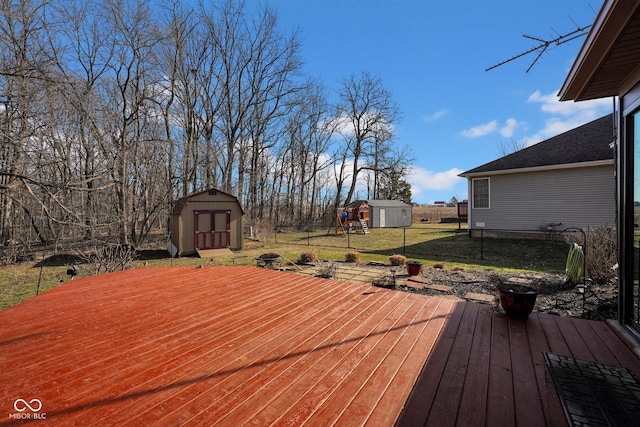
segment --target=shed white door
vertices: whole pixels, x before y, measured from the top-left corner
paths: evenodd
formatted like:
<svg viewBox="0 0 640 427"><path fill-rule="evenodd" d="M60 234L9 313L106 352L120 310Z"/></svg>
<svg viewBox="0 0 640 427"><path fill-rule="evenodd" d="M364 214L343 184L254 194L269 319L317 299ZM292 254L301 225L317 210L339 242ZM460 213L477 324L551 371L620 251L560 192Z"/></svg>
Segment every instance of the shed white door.
<svg viewBox="0 0 640 427"><path fill-rule="evenodd" d="M379 213L380 218L379 225L380 228L384 228L386 225L385 213L385 209L380 209L380 215Z"/></svg>

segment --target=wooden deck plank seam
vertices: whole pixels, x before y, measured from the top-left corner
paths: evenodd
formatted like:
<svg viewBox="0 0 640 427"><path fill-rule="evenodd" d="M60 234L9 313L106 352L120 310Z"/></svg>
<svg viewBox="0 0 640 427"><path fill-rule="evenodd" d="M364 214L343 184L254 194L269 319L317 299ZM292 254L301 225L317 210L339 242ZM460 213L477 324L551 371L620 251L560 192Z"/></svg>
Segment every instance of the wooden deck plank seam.
<svg viewBox="0 0 640 427"><path fill-rule="evenodd" d="M401 366L375 407L372 409L370 417L366 420L366 425L393 425L398 421L398 417L406 402L406 398L413 388L417 377L424 365L425 358L431 350L434 342L428 329L438 321L445 306L452 304L451 300L437 297L430 297L429 301L421 313L421 317L416 321L416 325L423 325L417 337ZM402 396L402 400L398 400L398 396ZM388 402L394 402L393 407ZM382 409L384 407L389 409Z"/></svg>
<svg viewBox="0 0 640 427"><path fill-rule="evenodd" d="M296 357L300 354L296 354L295 350L302 346L308 342L313 338L304 334L308 328L316 324L322 323L325 318L329 316L327 313L327 316L321 317L323 318L311 316L315 321L312 323L304 322L304 318L299 324L306 324L307 329L304 329L297 334L304 337L304 340L289 351L284 353L279 357L269 361L269 363L264 365L261 371L255 374L252 378L260 375L271 366L279 362L280 361L288 359L294 356ZM232 394L238 391L238 387L234 389L229 390L225 396L221 396L218 400L225 399L225 404L229 403L227 396ZM214 401L212 401L209 406L216 406L217 410L222 408ZM202 408L201 412L206 411L210 408ZM170 421L163 417L162 422ZM329 326L326 326L321 329L325 329ZM200 395L195 398L201 398ZM177 408L174 412L178 412ZM246 385L247 383L241 384Z"/></svg>
<svg viewBox="0 0 640 427"><path fill-rule="evenodd" d="M385 335L379 331L376 332L364 334L358 337L355 337L353 343L353 350L358 349L363 344L370 346L375 346L374 342L377 344ZM259 419L261 411L268 410L276 406L274 403L274 399L267 399L261 407L256 410L255 418ZM393 297L394 302L393 306L393 310L395 310L411 301L408 297L403 296L402 298L397 298ZM285 390L282 389L278 391L277 396L280 400L289 398L285 393ZM386 317L381 321L376 323L376 327L385 321L388 317L387 310L381 314ZM294 405L288 403L288 407L281 410L285 411L288 410ZM350 373L354 371L354 367L350 372ZM357 363L359 365L362 360ZM366 354L361 357L364 358ZM375 328L371 330L375 331Z"/></svg>
<svg viewBox="0 0 640 427"><path fill-rule="evenodd" d="M326 382L327 378L331 378L332 370L337 368L335 363L332 369L327 371L323 376L319 377L317 381L310 390L306 392L304 396L300 398L302 408L297 407L293 408L279 416L275 421L287 425L300 425L311 417L312 413L317 407L321 406L321 402L319 398L310 398L309 394L318 395L316 389L317 385ZM347 352L337 361L342 364L355 348L353 347ZM358 335L362 341L362 336L370 333L366 331L366 333ZM435 304L435 311L439 306L439 304ZM313 401L310 404L304 401L309 400ZM430 321L434 314L432 314L428 321ZM412 384L415 377L411 380ZM422 366L422 362L421 360L420 366ZM427 322L425 321L425 327Z"/></svg>
<svg viewBox="0 0 640 427"><path fill-rule="evenodd" d="M251 331L250 325L243 324L243 322L239 320L232 329L229 330L227 334L234 337L230 342L230 343L241 340L241 338L249 334L256 333ZM263 316L258 318L255 323L260 324L260 327L266 331L260 335L253 338L256 340L269 333L268 326L277 321L273 319L268 322L264 321L265 317L269 316L273 317L274 311L270 311ZM282 313L277 319L292 313L290 306L295 304L289 304L282 309ZM328 284L325 294L334 294L338 299L341 294L329 288ZM172 360L183 362L185 355L183 352L182 354L176 354ZM162 373L165 378L169 372L177 372L177 370L181 368L182 363L171 370L171 371ZM306 303L311 306L312 306L316 298L314 297ZM301 312L306 305L298 305L297 310ZM184 370L180 372L180 376L185 376L186 372ZM237 331L242 329L246 330L238 335ZM226 366L232 363L232 361L228 361ZM199 358L205 357L207 355L200 355ZM226 354L220 357L226 357L229 355ZM148 380L145 384L151 382L152 380ZM140 384L139 387L140 389L144 384ZM301 297L299 293L297 297ZM202 344L202 346L206 346L206 344ZM236 351L242 351L237 349L236 349ZM222 367L220 370L224 370ZM133 390L129 390L130 393Z"/></svg>
<svg viewBox="0 0 640 427"><path fill-rule="evenodd" d="M129 352L133 353L137 353L138 357L144 362L141 362L147 364L149 359L145 358L145 352L139 353L138 354L138 350L148 347L148 345L144 343L137 347L130 348ZM79 372L86 370L88 366L84 365L77 368ZM70 362L68 359L61 356L61 359L63 359L65 365ZM192 329L197 330L201 325L193 325ZM55 378L50 377L45 381L55 381ZM184 332L180 330L175 333L175 335L179 335ZM158 334L164 335L167 333L164 331L159 331ZM115 355L117 356L113 356L113 360L122 357L119 355ZM166 340L171 340L174 336L168 336ZM96 347L100 347L101 343L95 343ZM148 352L152 352L154 350L149 349ZM293 298L292 301L299 302ZM103 363L102 359L101 361L95 363ZM29 380L28 378L25 378L25 382ZM190 323L187 320L185 323L186 324ZM217 328L212 322L213 327ZM123 341L127 340L123 337ZM48 363L52 363L49 359ZM329 288L327 291L329 292ZM290 303L293 304L294 302ZM55 351L55 349L52 350Z"/></svg>
<svg viewBox="0 0 640 427"><path fill-rule="evenodd" d="M443 426L455 424L467 374L471 360L471 349L480 305L474 304L465 304L460 323L455 331L455 339L451 346L442 377L429 412L429 423Z"/></svg>
<svg viewBox="0 0 640 427"><path fill-rule="evenodd" d="M388 353L388 348L381 347L381 342L391 340L391 344L395 344L399 338L393 338L399 331L393 331L403 315L415 305L415 300L410 302L409 306L402 309L401 313L396 314L395 310L385 317L375 333L376 341L371 343L365 354L362 355L360 360L352 370L334 390L328 397L323 406L315 414L322 414L317 419L327 421L328 423L337 422L344 413L347 407L351 405L363 388L365 383L368 382L375 371L380 365ZM363 381L347 381L348 377L362 375ZM371 361L374 365L364 364ZM337 401L340 403L332 403Z"/></svg>
<svg viewBox="0 0 640 427"><path fill-rule="evenodd" d="M388 363L389 368L395 366L395 369L388 369L388 374L381 373L387 380L382 389L378 389L379 395L377 399L371 400L372 404L369 406L369 410L364 424L375 423L382 421L380 417L374 417L375 410L380 407L381 400L390 401L398 398L400 394L396 392L390 393L393 384L397 379L401 372L405 367L417 346L420 339L427 327L429 321L422 318L422 315L427 309L431 300L436 298L430 298L430 300L425 301L420 310L403 330L403 338L408 337L409 342L405 345L408 346L399 358L400 360L396 363ZM419 329L410 330L417 325L421 325ZM434 312L435 308L429 310L430 315ZM402 403L398 405L401 409L404 399ZM396 350L396 345L392 351ZM395 422L395 419L389 421Z"/></svg>

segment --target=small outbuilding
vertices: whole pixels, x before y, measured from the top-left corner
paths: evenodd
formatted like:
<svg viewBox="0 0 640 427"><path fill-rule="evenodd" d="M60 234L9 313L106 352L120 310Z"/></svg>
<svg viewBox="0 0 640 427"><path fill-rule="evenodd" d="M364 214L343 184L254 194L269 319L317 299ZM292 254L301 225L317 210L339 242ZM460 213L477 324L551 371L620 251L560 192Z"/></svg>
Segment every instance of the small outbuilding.
<svg viewBox="0 0 640 427"><path fill-rule="evenodd" d="M216 189L211 189L186 196L176 201L172 215L172 232L170 250L172 256L192 255L204 250L222 249L241 250L243 243L243 218L244 212L238 200L235 196Z"/></svg>
<svg viewBox="0 0 640 427"><path fill-rule="evenodd" d="M397 200L368 200L369 220L369 228L385 228L408 227L412 226L412 206L401 201Z"/></svg>

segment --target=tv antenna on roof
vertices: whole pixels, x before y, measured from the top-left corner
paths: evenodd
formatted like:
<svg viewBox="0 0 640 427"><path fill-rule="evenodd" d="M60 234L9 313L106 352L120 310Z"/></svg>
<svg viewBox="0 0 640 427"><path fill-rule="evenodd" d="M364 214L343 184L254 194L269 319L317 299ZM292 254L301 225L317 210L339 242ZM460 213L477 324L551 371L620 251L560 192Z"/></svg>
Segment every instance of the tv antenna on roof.
<svg viewBox="0 0 640 427"><path fill-rule="evenodd" d="M537 41L541 43L536 46L528 50L490 67L484 70L488 71L498 67L519 58L534 52L537 52L537 56L529 66L526 71L528 73L546 50L551 46L557 46L568 42L583 36L587 34L591 25L580 27L569 15L569 19L578 27L573 31L550 40L546 40L538 37L531 36L526 34L522 34L523 37ZM552 28L554 32L558 33Z"/></svg>

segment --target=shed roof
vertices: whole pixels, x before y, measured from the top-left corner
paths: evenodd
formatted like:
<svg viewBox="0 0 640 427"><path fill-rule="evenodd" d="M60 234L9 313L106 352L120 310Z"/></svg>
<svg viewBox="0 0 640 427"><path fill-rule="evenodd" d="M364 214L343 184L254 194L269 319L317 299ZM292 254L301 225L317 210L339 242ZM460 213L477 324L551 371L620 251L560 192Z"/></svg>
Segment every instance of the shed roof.
<svg viewBox="0 0 640 427"><path fill-rule="evenodd" d="M366 200L355 200L345 206L345 208L356 208L367 207L368 205L368 201Z"/></svg>
<svg viewBox="0 0 640 427"><path fill-rule="evenodd" d="M238 204L242 213L244 214L244 210L243 210L242 206L236 196L214 188L210 188L199 192L190 194L179 199L175 203L172 214L175 216L180 215L185 206L188 204L189 199L202 194L207 193L214 191L230 197L234 199Z"/></svg>
<svg viewBox="0 0 640 427"><path fill-rule="evenodd" d="M369 206L378 207L409 207L412 205L407 204L402 201L398 200L388 200L384 199L380 200L374 200L368 200Z"/></svg>
<svg viewBox="0 0 640 427"><path fill-rule="evenodd" d="M505 156L465 172L459 175L464 177L494 172L533 168L547 167L601 161L613 160L613 151L609 145L614 137L613 114L609 114L598 119L531 146Z"/></svg>

